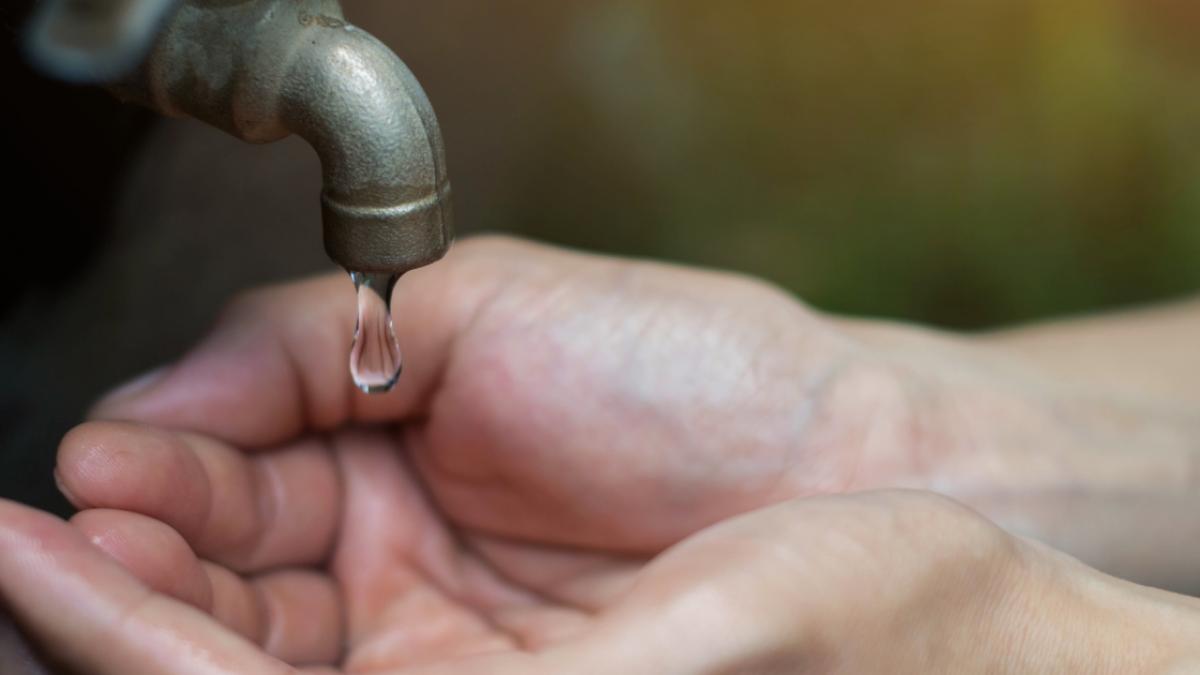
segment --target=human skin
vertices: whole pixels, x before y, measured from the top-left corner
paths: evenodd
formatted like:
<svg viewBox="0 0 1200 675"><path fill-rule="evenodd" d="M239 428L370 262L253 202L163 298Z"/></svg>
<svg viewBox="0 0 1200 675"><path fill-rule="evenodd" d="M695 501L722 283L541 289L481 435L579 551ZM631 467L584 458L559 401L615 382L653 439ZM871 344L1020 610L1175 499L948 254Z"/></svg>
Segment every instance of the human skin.
<svg viewBox="0 0 1200 675"><path fill-rule="evenodd" d="M236 574L214 562L199 562L188 543L166 524L130 512L85 510L71 525L14 503L0 501L0 594L60 661L85 675L180 674L386 673L393 675L534 675L630 673L636 675L826 675L872 673L1188 673L1200 668L1200 602L1110 578L1045 547L1013 537L973 512L933 493L886 491L792 500L725 521L679 543L648 563L603 561L601 553L525 548L505 554L510 568L556 584L544 591L482 571L489 554L448 542L448 526L423 506L394 504L414 498L414 496L347 493L347 519L390 506L389 526L374 520L347 524L328 569L279 568ZM398 477L387 439L351 433L341 460L348 490ZM265 531L259 551L282 554L278 538ZM217 561L231 553L212 548Z"/></svg>
<svg viewBox="0 0 1200 675"><path fill-rule="evenodd" d="M676 597L703 595L742 568L761 564L777 585L734 585L748 615L718 604L687 616L780 616L755 630L713 629L713 634L747 637L706 663L704 648L644 672L804 672L803 668L887 658L890 672L1025 672L1034 664L1154 672L1182 652L1194 605L1105 577L1053 552L1004 534L974 514L937 497L890 494L803 499L894 486L932 488L972 503L1055 544L1055 537L1118 561L1122 537L1145 534L1156 517L1194 510L1194 452L1184 432L1196 422L1183 409L1159 408L1115 390L1085 395L1062 373L1048 374L1004 337L959 338L903 327L835 320L747 278L579 255L497 239L465 244L443 263L412 274L399 285L398 328L410 365L396 393L369 399L356 393L344 372L354 301L344 279L324 279L255 293L235 303L200 349L169 369L103 401L94 417L126 421L85 424L62 442L59 480L78 507L77 529L157 590L210 610L225 624L293 662L341 660L341 649L319 639L348 631L350 668L430 662L480 650L534 654L514 672L590 644L622 653L657 624ZM1055 522L1063 494L1080 500L1081 520L1131 496L1143 508L1081 534ZM1190 541L1178 527L1158 543L1174 543L1131 575L1184 582ZM821 534L856 531L858 499L875 500L873 525L841 548ZM913 508L930 546L897 539L895 522ZM736 523L758 521L760 555L742 555ZM678 624L698 645L724 644L702 632L715 626ZM979 530L1001 554L966 553ZM950 647L950 655L922 652L920 635ZM1015 637L1005 629L1044 623L1048 630ZM783 589L829 592L827 603ZM611 618L637 615L629 605L645 608L644 624ZM878 621L878 633L838 633ZM1145 650L1103 651L1131 639ZM804 521L810 529L788 537L790 520ZM1127 620L1108 617L1101 607L1121 607ZM284 625L261 616L309 618ZM299 639L285 625L317 632Z"/></svg>
<svg viewBox="0 0 1200 675"><path fill-rule="evenodd" d="M960 336L881 322L835 319L836 324L890 366L897 382L907 382L907 406L925 422L923 444L935 455L908 485L939 490L972 505L1006 528L1046 542L1116 576L1200 596L1200 579L1194 564L1200 557L1200 521L1194 517L1200 498L1200 364L1191 347L1200 337L1200 302L1186 301L1154 308L1040 324L969 336Z"/></svg>
<svg viewBox="0 0 1200 675"><path fill-rule="evenodd" d="M397 328L408 362L397 392L382 398L360 397L345 374L355 302L348 282L338 276L249 293L233 303L204 344L133 397L118 394L98 407L95 414L208 433L241 448L265 448L354 421L397 424L421 474L445 511L471 529L509 537L552 537L560 543L651 553L725 517L793 497L891 487L935 490L969 504L1009 529L1049 543L1117 576L1178 591L1200 593L1194 562L1200 555L1200 406L1200 390L1186 398L1176 383L1187 379L1186 335L1200 335L1200 306L1183 306L1142 321L1119 318L969 337L902 325L827 317L756 279L572 253L509 240L485 239L461 243L447 260L406 276L396 292ZM541 517L547 510L560 515L553 524Z"/></svg>

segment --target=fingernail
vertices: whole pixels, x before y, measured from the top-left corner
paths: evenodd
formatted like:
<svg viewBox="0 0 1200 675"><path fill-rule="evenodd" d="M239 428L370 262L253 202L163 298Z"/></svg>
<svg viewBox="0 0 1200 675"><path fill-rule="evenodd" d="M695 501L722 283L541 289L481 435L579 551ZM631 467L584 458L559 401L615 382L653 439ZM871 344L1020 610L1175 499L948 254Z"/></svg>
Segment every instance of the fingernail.
<svg viewBox="0 0 1200 675"><path fill-rule="evenodd" d="M58 490L69 502L77 508L82 508L81 503L65 484L62 478L61 474L56 467L53 471L53 478Z"/></svg>
<svg viewBox="0 0 1200 675"><path fill-rule="evenodd" d="M139 376L106 394L94 405L89 413L90 418L98 411L110 409L139 395L149 390L162 379L168 370L168 366L162 366Z"/></svg>

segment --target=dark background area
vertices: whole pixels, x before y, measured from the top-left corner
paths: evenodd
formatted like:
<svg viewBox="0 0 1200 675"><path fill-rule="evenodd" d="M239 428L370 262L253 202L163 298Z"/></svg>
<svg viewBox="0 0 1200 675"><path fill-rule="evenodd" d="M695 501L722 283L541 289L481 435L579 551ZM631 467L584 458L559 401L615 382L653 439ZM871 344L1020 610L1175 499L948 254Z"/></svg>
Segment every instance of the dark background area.
<svg viewBox="0 0 1200 675"><path fill-rule="evenodd" d="M1200 5L1190 0L949 0L817 2L813 0L517 0L513 2L344 0L349 18L390 44L420 78L438 111L447 143L460 232L503 231L587 249L745 271L770 279L825 310L904 319L967 330L1164 299L1200 289L1200 41ZM320 248L316 156L298 139L254 148L190 121L169 120L118 103L101 90L62 86L31 73L17 55L18 32L31 3L19 0L1 7L5 224L0 305L0 495L63 509L50 480L55 446L95 397L113 385L176 356L201 334L222 303L239 289L331 269Z"/></svg>
<svg viewBox="0 0 1200 675"><path fill-rule="evenodd" d="M8 312L32 287L59 288L71 282L97 245L104 240L109 225L107 214L122 185L122 169L133 155L153 118L150 112L130 109L98 89L65 86L36 75L20 58L20 31L32 3L28 0L15 0L0 9L0 27L3 37L2 75L7 89L2 138L3 157L10 163L4 173L7 202L21 209L9 217L28 215L37 220L30 225L10 221L10 238L3 250L3 292L0 296L0 312ZM51 258L36 256L46 228L54 227L64 236L56 254L67 257L55 260L62 274L37 274Z"/></svg>

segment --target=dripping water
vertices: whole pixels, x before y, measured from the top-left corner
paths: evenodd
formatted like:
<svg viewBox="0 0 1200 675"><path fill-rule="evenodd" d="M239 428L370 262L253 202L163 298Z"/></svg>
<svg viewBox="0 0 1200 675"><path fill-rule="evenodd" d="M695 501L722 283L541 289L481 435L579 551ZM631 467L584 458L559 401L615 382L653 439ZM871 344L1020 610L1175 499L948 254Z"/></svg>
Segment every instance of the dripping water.
<svg viewBox="0 0 1200 675"><path fill-rule="evenodd" d="M355 284L357 295L357 320L354 339L350 357L350 369L354 382L359 389L368 394L379 394L389 392L395 385L402 371L402 358L399 343L396 337L391 312L391 296L399 275L388 272L352 272L351 277Z"/></svg>

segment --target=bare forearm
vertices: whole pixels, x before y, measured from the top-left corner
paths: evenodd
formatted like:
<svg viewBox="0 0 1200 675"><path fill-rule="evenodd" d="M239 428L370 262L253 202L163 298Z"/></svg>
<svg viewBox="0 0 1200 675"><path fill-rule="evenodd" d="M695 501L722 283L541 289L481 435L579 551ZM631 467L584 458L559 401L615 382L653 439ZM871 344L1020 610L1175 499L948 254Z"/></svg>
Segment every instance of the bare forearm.
<svg viewBox="0 0 1200 675"><path fill-rule="evenodd" d="M1200 297L1149 308L1020 327L980 336L980 340L1012 352L1034 363L1046 373L1076 382L1082 386L1175 402L1182 405L1200 406Z"/></svg>
<svg viewBox="0 0 1200 675"><path fill-rule="evenodd" d="M1045 541L1109 573L1143 583L1200 595L1200 525L1193 516L1200 507L1200 383L1200 352L1180 336L1200 336L1200 300L1159 309L977 336L958 335L895 323L838 319L837 324L870 355L902 374L913 394L906 405L914 410L916 440L927 454L941 458L934 468L935 489L967 502L1010 530Z"/></svg>

